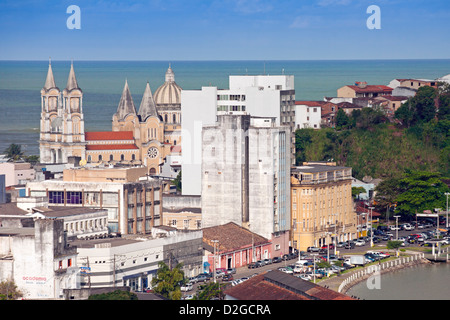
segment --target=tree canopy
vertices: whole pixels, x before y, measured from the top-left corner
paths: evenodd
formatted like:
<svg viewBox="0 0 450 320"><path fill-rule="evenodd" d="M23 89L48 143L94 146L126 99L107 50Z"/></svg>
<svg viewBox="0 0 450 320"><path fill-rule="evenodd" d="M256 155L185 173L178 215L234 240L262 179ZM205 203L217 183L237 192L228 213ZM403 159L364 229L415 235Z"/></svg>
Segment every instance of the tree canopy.
<svg viewBox="0 0 450 320"><path fill-rule="evenodd" d="M399 188L401 192L396 198L397 205L395 211L396 214L400 214L404 217L411 217L418 213L423 213L424 210L433 210L436 208L445 208L445 193L450 191L449 187L443 182L441 174L436 172L412 171L408 171L399 181Z"/></svg>
<svg viewBox="0 0 450 320"><path fill-rule="evenodd" d="M160 262L159 265L156 276L152 280L153 290L157 293L169 299L174 300L181 300L181 291L180 286L184 280L184 273L182 270L183 264L177 264L175 268L171 269L164 262Z"/></svg>

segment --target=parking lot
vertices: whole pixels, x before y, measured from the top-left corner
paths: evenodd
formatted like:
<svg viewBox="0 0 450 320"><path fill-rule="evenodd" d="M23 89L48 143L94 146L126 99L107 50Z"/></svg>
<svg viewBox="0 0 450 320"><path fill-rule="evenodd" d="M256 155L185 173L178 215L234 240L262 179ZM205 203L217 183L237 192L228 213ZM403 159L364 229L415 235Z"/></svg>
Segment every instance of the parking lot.
<svg viewBox="0 0 450 320"><path fill-rule="evenodd" d="M353 242L360 241L360 245L348 246L339 243L336 247L336 256L333 245L329 249L322 249L312 252L302 252L285 255L283 259L279 258L275 259L266 259L266 261L259 261L248 266L235 269L232 274L223 279L224 274L218 274L215 282L226 283L230 285L234 285L247 280L253 276L271 270L278 270L289 273L299 277L303 275L305 280L310 280L313 276L312 268L315 260L317 264L322 261L326 261L329 257L331 265L336 261L345 261L344 257L350 255L363 255L368 251L385 251L386 246L388 241L398 239L403 242L402 248L423 246L426 241L436 236L436 226L430 225L425 226L411 230L388 230L380 234L374 235L375 240L372 248L370 237L366 237L352 240ZM300 260L309 262L303 272L294 272L296 264ZM194 283L192 289L187 292L183 292L183 295L191 295L195 294L199 283ZM333 268L332 272L337 273L353 266L347 266L349 267ZM215 280L211 275L208 277L201 277L202 280L207 282ZM316 272L316 277L321 277L324 275L324 270L320 270L320 274ZM413 239L415 241L407 241ZM325 272L331 272L327 270Z"/></svg>

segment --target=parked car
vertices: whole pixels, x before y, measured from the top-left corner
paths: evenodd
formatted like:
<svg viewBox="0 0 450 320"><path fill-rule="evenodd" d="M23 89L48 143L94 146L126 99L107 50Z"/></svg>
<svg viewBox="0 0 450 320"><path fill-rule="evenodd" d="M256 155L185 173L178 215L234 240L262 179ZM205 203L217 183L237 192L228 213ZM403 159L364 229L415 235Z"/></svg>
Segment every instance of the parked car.
<svg viewBox="0 0 450 320"><path fill-rule="evenodd" d="M320 248L316 247L308 247L307 250L307 252L319 252Z"/></svg>
<svg viewBox="0 0 450 320"><path fill-rule="evenodd" d="M193 288L193 284L191 283L187 283L183 285L180 288L182 292L186 292L192 290Z"/></svg>
<svg viewBox="0 0 450 320"><path fill-rule="evenodd" d="M347 242L345 246L346 249L351 249L355 248L355 242L351 241L349 242Z"/></svg>
<svg viewBox="0 0 450 320"><path fill-rule="evenodd" d="M193 283L194 284L198 282L198 278L196 276L194 277L190 277L188 278L189 282Z"/></svg>
<svg viewBox="0 0 450 320"><path fill-rule="evenodd" d="M361 240L356 240L355 243L356 246L364 246L366 244L365 241Z"/></svg>
<svg viewBox="0 0 450 320"><path fill-rule="evenodd" d="M272 259L264 259L264 263L267 265L272 264Z"/></svg>
<svg viewBox="0 0 450 320"><path fill-rule="evenodd" d="M197 275L197 282L205 282L209 280L210 279L209 274L202 273L202 274Z"/></svg>
<svg viewBox="0 0 450 320"><path fill-rule="evenodd" d="M341 248L345 247L346 243L344 242L338 242L337 245L338 248Z"/></svg>
<svg viewBox="0 0 450 320"><path fill-rule="evenodd" d="M235 274L236 273L236 269L234 268L229 268L226 270L226 274Z"/></svg>
<svg viewBox="0 0 450 320"><path fill-rule="evenodd" d="M311 276L310 276L306 274L301 274L297 276L299 278L306 281L310 281L312 280Z"/></svg>
<svg viewBox="0 0 450 320"><path fill-rule="evenodd" d="M405 224L401 227L403 227L403 230L408 230L406 231L414 230L414 227L410 224Z"/></svg>
<svg viewBox="0 0 450 320"><path fill-rule="evenodd" d="M256 263L258 267L261 267L265 265L264 261L260 260L259 259Z"/></svg>
<svg viewBox="0 0 450 320"><path fill-rule="evenodd" d="M222 281L233 281L234 279L232 274L227 274L223 276Z"/></svg>
<svg viewBox="0 0 450 320"><path fill-rule="evenodd" d="M254 263L249 263L248 265L248 269L258 268L256 267L258 267L257 263L253 262Z"/></svg>
<svg viewBox="0 0 450 320"><path fill-rule="evenodd" d="M272 263L279 263L283 260L279 257L275 257L272 259Z"/></svg>

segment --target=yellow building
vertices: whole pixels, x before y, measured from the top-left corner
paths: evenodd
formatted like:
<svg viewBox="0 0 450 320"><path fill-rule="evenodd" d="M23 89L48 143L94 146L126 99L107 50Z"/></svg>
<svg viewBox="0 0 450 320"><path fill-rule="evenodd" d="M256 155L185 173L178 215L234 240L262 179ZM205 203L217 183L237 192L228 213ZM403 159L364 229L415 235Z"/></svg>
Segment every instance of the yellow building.
<svg viewBox="0 0 450 320"><path fill-rule="evenodd" d="M301 251L306 251L309 246L320 247L324 245L356 238L356 218L351 191L352 171L350 167L341 167L329 162L310 162L291 169L291 243L293 247Z"/></svg>

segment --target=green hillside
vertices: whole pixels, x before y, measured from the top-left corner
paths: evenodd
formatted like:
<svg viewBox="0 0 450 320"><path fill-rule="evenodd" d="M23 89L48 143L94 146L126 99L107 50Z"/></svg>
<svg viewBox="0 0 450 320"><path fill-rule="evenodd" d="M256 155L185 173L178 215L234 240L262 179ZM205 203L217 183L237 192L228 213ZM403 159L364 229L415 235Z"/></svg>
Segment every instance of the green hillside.
<svg viewBox="0 0 450 320"><path fill-rule="evenodd" d="M337 117L336 128L324 128L319 130L309 129L300 129L296 131L296 160L297 166L304 161L325 161L333 159L339 165L353 167L353 177L361 179L365 176L384 179L401 177L406 170L438 172L444 177L450 177L450 132L449 91L439 95L437 90L424 87L417 95L406 102L396 113L395 123L389 121L380 110L365 108L361 111L354 112L349 117L339 110ZM437 112L433 115L424 111L426 107L431 107ZM435 108L433 100L437 102L439 108ZM433 106L425 105L431 101Z"/></svg>

